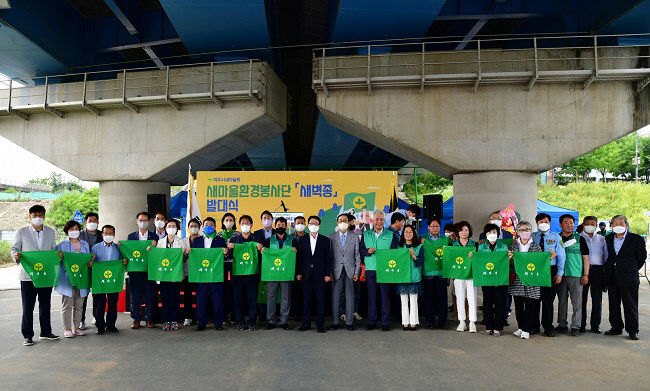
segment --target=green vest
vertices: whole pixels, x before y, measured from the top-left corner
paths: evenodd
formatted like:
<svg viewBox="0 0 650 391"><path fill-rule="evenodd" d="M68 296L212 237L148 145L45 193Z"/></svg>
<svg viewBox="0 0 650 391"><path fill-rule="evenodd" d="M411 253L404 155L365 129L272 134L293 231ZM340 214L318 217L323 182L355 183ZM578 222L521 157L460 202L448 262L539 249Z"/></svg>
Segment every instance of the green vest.
<svg viewBox="0 0 650 391"><path fill-rule="evenodd" d="M279 241L277 239L276 235L272 235L270 238L270 242L269 247L271 249L280 249L279 245ZM292 247L293 235L291 235L285 234L285 239L283 242L283 248L288 242L290 247Z"/></svg>
<svg viewBox="0 0 650 391"><path fill-rule="evenodd" d="M412 283L416 283L421 281L422 277L422 269L423 265L419 266L420 267L416 266L415 262L411 259L410 265L410 269L411 279ZM416 256L417 257L420 251L422 245L418 245L417 247L412 247L413 250Z"/></svg>
<svg viewBox="0 0 650 391"><path fill-rule="evenodd" d="M374 229L372 230L368 230L364 232L364 243L367 248L375 248L376 250L383 249L390 249L393 238L394 232L387 229L384 229L377 239L376 237ZM364 257L364 262L367 270L376 271L376 254L372 254Z"/></svg>
<svg viewBox="0 0 650 391"><path fill-rule="evenodd" d="M478 250L480 252L488 252L492 251L489 246L489 242L486 240L485 242L479 245ZM503 243L497 241L496 244L494 251L508 251L508 247Z"/></svg>
<svg viewBox="0 0 650 391"><path fill-rule="evenodd" d="M475 243L472 239L468 239L468 242L466 246L464 247L471 247L469 246L476 247L475 244ZM455 240L457 241L453 241L452 246L462 246L459 241L460 240Z"/></svg>
<svg viewBox="0 0 650 391"><path fill-rule="evenodd" d="M568 247L565 247L566 258L564 270L564 275L572 277L581 277L583 269L583 263L582 256L580 248L580 235L574 232L573 237L577 242ZM564 248L564 241L563 246Z"/></svg>

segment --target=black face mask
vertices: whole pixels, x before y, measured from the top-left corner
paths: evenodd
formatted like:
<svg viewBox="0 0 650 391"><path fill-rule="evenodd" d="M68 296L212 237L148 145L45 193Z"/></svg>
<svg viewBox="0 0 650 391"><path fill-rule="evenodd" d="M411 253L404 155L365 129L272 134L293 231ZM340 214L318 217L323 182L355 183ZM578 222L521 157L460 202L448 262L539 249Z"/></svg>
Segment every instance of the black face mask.
<svg viewBox="0 0 650 391"><path fill-rule="evenodd" d="M281 228L277 228L275 229L277 234L282 235L284 235L286 231L286 228L282 227Z"/></svg>

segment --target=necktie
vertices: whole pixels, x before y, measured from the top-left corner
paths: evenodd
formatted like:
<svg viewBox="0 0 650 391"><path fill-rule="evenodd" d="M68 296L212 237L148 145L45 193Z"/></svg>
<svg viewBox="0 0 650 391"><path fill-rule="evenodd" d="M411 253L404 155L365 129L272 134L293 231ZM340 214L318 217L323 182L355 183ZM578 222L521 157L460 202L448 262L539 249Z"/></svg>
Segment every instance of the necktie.
<svg viewBox="0 0 650 391"><path fill-rule="evenodd" d="M341 240L340 240L342 247L345 247L346 240L346 236L345 234L341 234L340 237Z"/></svg>
<svg viewBox="0 0 650 391"><path fill-rule="evenodd" d="M542 251L545 251L545 247L544 244L545 246L544 240L545 234L542 233L540 236L540 246Z"/></svg>

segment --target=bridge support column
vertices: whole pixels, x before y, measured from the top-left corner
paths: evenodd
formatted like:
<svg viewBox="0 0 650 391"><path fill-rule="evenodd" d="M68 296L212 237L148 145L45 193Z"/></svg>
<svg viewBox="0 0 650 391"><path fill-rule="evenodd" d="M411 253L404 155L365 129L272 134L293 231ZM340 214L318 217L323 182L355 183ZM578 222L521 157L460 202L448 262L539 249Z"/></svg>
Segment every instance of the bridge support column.
<svg viewBox="0 0 650 391"><path fill-rule="evenodd" d="M130 232L137 230L136 221L136 213L148 210L147 199L147 194L163 194L166 198L166 210L164 211L167 215L169 209L170 195L170 184L163 182L135 181L104 181L99 183L99 205L100 227L106 224L113 225L116 229L116 240L125 240ZM149 229L154 229L152 224Z"/></svg>
<svg viewBox="0 0 650 391"><path fill-rule="evenodd" d="M468 220L472 226L474 233L473 238L477 238L487 221L489 213L502 209L510 203L514 205L521 218L534 224L534 218L536 214L537 186L537 175L533 173L512 171L486 171L458 174L453 175L454 189L454 221Z"/></svg>

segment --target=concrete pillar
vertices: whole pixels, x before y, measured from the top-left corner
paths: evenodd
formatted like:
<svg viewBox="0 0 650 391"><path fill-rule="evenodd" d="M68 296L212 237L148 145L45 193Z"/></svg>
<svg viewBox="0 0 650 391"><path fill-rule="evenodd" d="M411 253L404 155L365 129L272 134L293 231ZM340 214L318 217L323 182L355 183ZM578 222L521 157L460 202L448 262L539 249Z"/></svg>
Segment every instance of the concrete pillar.
<svg viewBox="0 0 650 391"><path fill-rule="evenodd" d="M105 224L109 224L116 227L116 240L125 240L130 232L137 230L136 219L136 213L143 211L147 211L147 194L166 194L166 199L167 213L169 209L170 195L170 184L163 182L131 181L104 181L99 183L99 205L100 227ZM153 229L152 225L149 229Z"/></svg>
<svg viewBox="0 0 650 391"><path fill-rule="evenodd" d="M485 224L490 213L494 211L503 209L509 204L513 204L523 220L530 221L533 225L536 213L537 193L537 177L535 173L508 171L487 171L457 174L453 176L454 186L454 221L468 220L472 226L474 233L473 238L477 239Z"/></svg>

